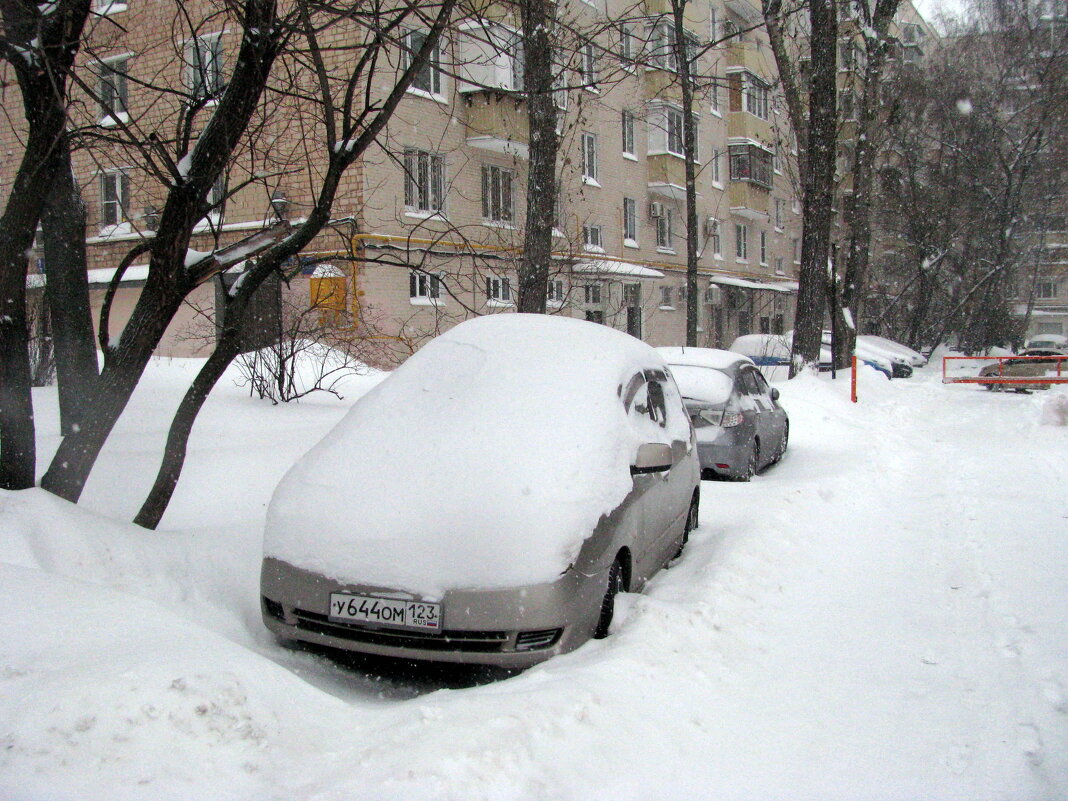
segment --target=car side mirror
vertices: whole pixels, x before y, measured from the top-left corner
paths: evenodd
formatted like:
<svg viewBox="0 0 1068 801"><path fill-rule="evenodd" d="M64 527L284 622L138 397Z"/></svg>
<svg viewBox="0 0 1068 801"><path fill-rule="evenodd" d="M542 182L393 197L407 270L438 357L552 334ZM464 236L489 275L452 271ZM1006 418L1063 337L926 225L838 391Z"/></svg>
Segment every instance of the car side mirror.
<svg viewBox="0 0 1068 801"><path fill-rule="evenodd" d="M631 475L661 472L671 469L673 463L671 446L663 443L644 443L639 448L634 463L631 467Z"/></svg>
<svg viewBox="0 0 1068 801"><path fill-rule="evenodd" d="M778 401L780 396L780 391L776 388L772 387L770 390L770 396L773 401Z"/></svg>

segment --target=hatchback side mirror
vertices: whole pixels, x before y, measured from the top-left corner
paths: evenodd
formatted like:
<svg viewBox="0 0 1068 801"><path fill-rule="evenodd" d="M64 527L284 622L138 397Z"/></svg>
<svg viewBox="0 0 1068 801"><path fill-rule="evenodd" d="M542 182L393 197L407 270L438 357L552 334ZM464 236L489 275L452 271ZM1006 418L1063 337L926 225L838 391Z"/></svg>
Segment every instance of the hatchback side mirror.
<svg viewBox="0 0 1068 801"><path fill-rule="evenodd" d="M642 474L666 471L670 469L673 463L671 446L663 443L645 443L640 446L636 457L631 469L632 474Z"/></svg>
<svg viewBox="0 0 1068 801"><path fill-rule="evenodd" d="M770 390L770 396L773 401L778 401L780 396L780 391L776 388L772 387Z"/></svg>

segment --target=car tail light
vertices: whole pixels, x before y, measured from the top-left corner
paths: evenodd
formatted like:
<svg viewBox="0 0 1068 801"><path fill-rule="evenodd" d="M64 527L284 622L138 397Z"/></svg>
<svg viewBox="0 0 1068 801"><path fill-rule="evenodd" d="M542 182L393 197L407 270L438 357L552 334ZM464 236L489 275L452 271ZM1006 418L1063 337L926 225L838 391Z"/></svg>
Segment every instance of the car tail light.
<svg viewBox="0 0 1068 801"><path fill-rule="evenodd" d="M724 412L721 424L722 427L733 427L739 425L743 422L744 418L743 414L740 412Z"/></svg>

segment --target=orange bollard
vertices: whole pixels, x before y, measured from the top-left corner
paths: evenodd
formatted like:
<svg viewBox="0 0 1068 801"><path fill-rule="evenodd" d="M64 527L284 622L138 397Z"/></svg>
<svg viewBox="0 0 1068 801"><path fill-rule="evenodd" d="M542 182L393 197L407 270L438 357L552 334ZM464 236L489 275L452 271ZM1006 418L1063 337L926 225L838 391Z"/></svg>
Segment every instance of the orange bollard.
<svg viewBox="0 0 1068 801"><path fill-rule="evenodd" d="M857 401L857 358L854 354L851 361L851 401L856 404Z"/></svg>

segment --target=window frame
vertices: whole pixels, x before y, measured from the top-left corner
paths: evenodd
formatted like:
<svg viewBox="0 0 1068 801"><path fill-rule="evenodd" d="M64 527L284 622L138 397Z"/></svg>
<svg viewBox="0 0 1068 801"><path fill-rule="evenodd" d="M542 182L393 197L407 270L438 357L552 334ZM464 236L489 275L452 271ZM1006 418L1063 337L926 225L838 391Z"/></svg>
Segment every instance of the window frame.
<svg viewBox="0 0 1068 801"><path fill-rule="evenodd" d="M225 86L223 77L222 31L217 33L196 35L185 42L185 84L194 102L209 101L220 96ZM203 59L207 53L207 62Z"/></svg>
<svg viewBox="0 0 1068 801"><path fill-rule="evenodd" d="M735 255L736 261L741 262L748 263L748 225L743 223L735 223Z"/></svg>
<svg viewBox="0 0 1068 801"><path fill-rule="evenodd" d="M104 169L98 173L100 205L100 231L113 231L129 224L129 176L126 169ZM113 187L115 197L109 197L109 186Z"/></svg>
<svg viewBox="0 0 1068 801"><path fill-rule="evenodd" d="M431 272L410 268L409 273L409 302L414 305L441 305L444 301L442 294L445 274L443 271Z"/></svg>
<svg viewBox="0 0 1068 801"><path fill-rule="evenodd" d="M505 276L486 276L486 300L488 304L493 305L510 306L515 304L512 296L510 278Z"/></svg>
<svg viewBox="0 0 1068 801"><path fill-rule="evenodd" d="M623 199L623 240L624 246L631 247L638 247L638 224L637 199L625 197Z"/></svg>
<svg viewBox="0 0 1068 801"><path fill-rule="evenodd" d="M484 222L492 224L514 226L516 216L515 201L515 171L495 164L482 164L482 217ZM503 185L507 178L507 188Z"/></svg>
<svg viewBox="0 0 1068 801"><path fill-rule="evenodd" d="M427 62L415 76L405 92L444 102L444 74L441 67L443 39L440 37L428 57ZM427 30L411 28L404 31L401 38L402 69L408 69L429 35ZM420 37L417 45L412 41L416 37ZM425 76L427 87L421 86Z"/></svg>
<svg viewBox="0 0 1068 801"><path fill-rule="evenodd" d="M402 157L404 188L404 206L406 215L423 217L436 216L445 216L447 194L444 155L416 148L405 148Z"/></svg>
<svg viewBox="0 0 1068 801"><path fill-rule="evenodd" d="M589 185L600 186L598 179L599 168L598 161L598 137L596 133L583 131L581 135L581 159L582 179L583 183Z"/></svg>
<svg viewBox="0 0 1068 801"><path fill-rule="evenodd" d="M129 66L132 59L132 55L126 54L98 60L97 64L98 74L99 124L105 127L110 127L129 121L129 90L128 86ZM115 69L116 64L123 64L122 69ZM112 81L112 76L117 77L117 81ZM113 101L119 100L118 107Z"/></svg>

